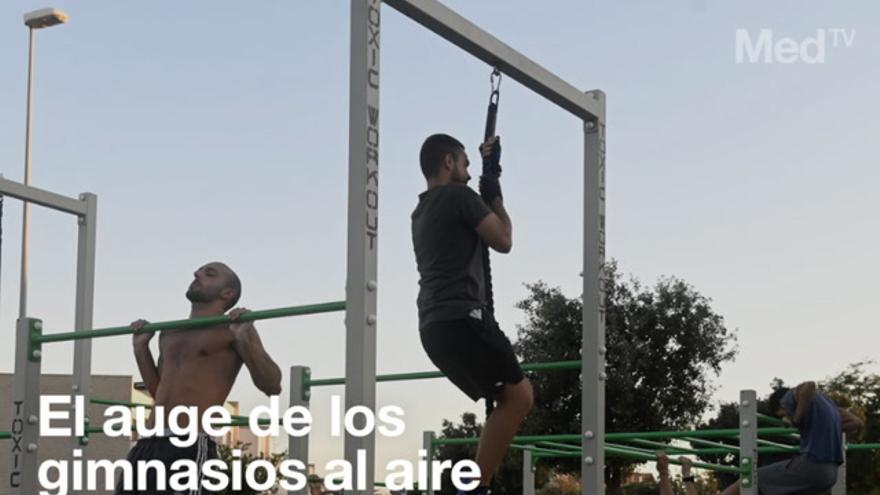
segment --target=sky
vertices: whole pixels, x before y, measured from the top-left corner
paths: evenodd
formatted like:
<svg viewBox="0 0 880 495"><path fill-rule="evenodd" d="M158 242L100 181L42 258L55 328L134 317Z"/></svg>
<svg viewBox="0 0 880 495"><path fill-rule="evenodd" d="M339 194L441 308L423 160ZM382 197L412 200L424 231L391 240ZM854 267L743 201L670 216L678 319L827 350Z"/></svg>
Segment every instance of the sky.
<svg viewBox="0 0 880 495"><path fill-rule="evenodd" d="M682 277L708 298L738 336L738 357L715 379L717 401L734 401L741 389L764 391L775 376L791 382L829 377L855 362L879 357L880 336L874 316L880 240L877 96L880 4L876 2L667 0L571 1L446 1L447 5L581 90L601 89L607 93L607 252L624 270L649 284L664 275ZM99 327L186 317L189 308L183 296L197 266L214 259L228 262L243 278L243 306L261 309L344 299L347 171L349 2L340 1L190 2L135 4L129 2L60 0L53 5L70 14L70 24L37 32L32 184L70 196L89 191L98 195L98 244L94 325ZM451 132L474 151L481 137L491 68L386 6L382 10L378 371L382 373L433 369L417 339L416 276L408 218L424 185L416 160L423 137L435 132ZM583 160L582 127L576 118L506 77L502 83L498 131L503 140L505 202L514 223L514 250L492 260L498 318L512 340L524 318L513 305L527 294L523 284L543 280L574 298L580 293ZM35 207L32 214L29 315L42 318L48 332L73 328L76 225L72 218ZM28 39L21 14L47 5L18 0L0 3L0 174L22 181ZM439 430L442 419L483 411L445 381L379 384L377 405L400 405L406 412L406 435L377 441L378 467L393 458L414 459L424 430ZM280 366L309 365L315 378L344 375L344 319L342 313L259 322L260 336ZM0 349L0 373L13 371L12 333L18 305L21 206L9 198L4 207L0 294L0 325L10 337ZM756 38L764 28L783 44L826 35L825 63L736 63L737 30ZM138 374L127 337L94 340L92 369L95 374ZM329 396L342 389L315 390L312 460L320 464L342 455L342 442L328 435ZM70 373L73 345L54 344L44 351L44 373ZM264 401L244 371L230 394L246 411ZM853 36L851 46L831 46L833 28Z"/></svg>

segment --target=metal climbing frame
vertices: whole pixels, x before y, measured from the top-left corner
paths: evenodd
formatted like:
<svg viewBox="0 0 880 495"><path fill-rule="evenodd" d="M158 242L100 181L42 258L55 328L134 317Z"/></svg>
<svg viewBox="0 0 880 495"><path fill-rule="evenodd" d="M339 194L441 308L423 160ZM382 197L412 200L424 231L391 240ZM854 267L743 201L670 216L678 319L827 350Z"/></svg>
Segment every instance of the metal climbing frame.
<svg viewBox="0 0 880 495"><path fill-rule="evenodd" d="M41 321L31 318L18 319L16 327L15 373L13 390L11 431L12 443L10 454L11 467L8 485L10 495L31 495L37 484L37 471L39 426L38 421L41 366L41 351L31 347L30 333L41 331ZM76 332L92 328L94 289L97 198L93 193L83 193L76 199L0 178L0 194L15 198L76 216L78 224L75 324ZM77 339L74 345L73 381L71 395L83 395L87 404L90 387L91 363L91 339ZM73 437L73 448L81 447L79 438Z"/></svg>
<svg viewBox="0 0 880 495"><path fill-rule="evenodd" d="M584 122L584 219L583 274L584 316L582 360L583 405L582 444L583 449L582 490L584 495L604 494L603 466L605 349L604 326L605 313L603 271L605 252L605 94L599 90L582 92L436 0L384 0L386 4L571 113ZM348 221L346 347L346 408L361 404L374 410L375 401L378 216L380 41L382 0L351 0ZM372 487L374 473L374 438L373 434L363 437L345 436L345 457L355 468L355 479L363 468L367 487ZM364 466L357 465L357 450L365 450L367 461ZM367 495L370 489L353 491L356 495Z"/></svg>

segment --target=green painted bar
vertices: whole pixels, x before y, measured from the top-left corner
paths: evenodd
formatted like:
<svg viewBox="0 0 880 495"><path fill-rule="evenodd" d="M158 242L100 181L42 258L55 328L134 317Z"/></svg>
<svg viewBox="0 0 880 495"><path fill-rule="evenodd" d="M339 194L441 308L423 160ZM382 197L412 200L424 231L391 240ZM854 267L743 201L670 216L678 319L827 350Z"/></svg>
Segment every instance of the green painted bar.
<svg viewBox="0 0 880 495"><path fill-rule="evenodd" d="M569 451L577 452L581 452L581 446L567 443L563 443L546 441L536 442L541 445L544 445L558 449L565 449Z"/></svg>
<svg viewBox="0 0 880 495"><path fill-rule="evenodd" d="M847 452L876 450L880 450L880 443L865 443L863 444L848 444L846 448Z"/></svg>
<svg viewBox="0 0 880 495"><path fill-rule="evenodd" d="M0 439L11 439L11 432L0 431Z"/></svg>
<svg viewBox="0 0 880 495"><path fill-rule="evenodd" d="M629 440L630 443L638 443L638 444L662 450L669 454L691 454L698 455L700 452L694 449L690 449L685 447L679 447L668 444L642 439Z"/></svg>
<svg viewBox="0 0 880 495"><path fill-rule="evenodd" d="M623 433L606 433L606 440L629 440L638 438L641 439L666 439L690 437L695 438L725 438L738 436L740 430L734 429L719 429L713 430L676 431L666 431ZM784 428L758 428L758 435L782 435L798 431L794 429Z"/></svg>
<svg viewBox="0 0 880 495"><path fill-rule="evenodd" d="M402 381L441 378L444 376L442 372L436 371L427 371L423 372L417 372L376 375L376 382ZM524 371L542 371L561 370L580 369L582 362L573 360L571 361L564 361L541 363L534 363L524 364L521 366ZM338 378L312 379L306 381L306 387L312 387L340 385L345 384L345 377Z"/></svg>
<svg viewBox="0 0 880 495"><path fill-rule="evenodd" d="M622 457L627 457L647 461L656 461L656 456L652 454L645 454L638 452L632 451L611 446L606 446L606 452L610 454ZM740 470L734 467L719 465L704 463L695 461L691 463L693 467L708 470L736 474L740 474ZM668 461L672 464L682 464L679 459L670 457Z"/></svg>
<svg viewBox="0 0 880 495"><path fill-rule="evenodd" d="M578 434L557 434L555 435L536 435L514 436L513 442L521 444L536 443L542 441L559 441L563 442L570 441L578 441L582 437ZM436 439L431 443L434 445L465 445L479 443L479 437L469 437L467 438L446 438Z"/></svg>
<svg viewBox="0 0 880 495"><path fill-rule="evenodd" d="M510 447L511 448L519 450L529 450L536 453L539 452L547 454L560 455L558 454L565 455L572 453L569 451L565 451L550 449L543 448L530 445L511 444Z"/></svg>
<svg viewBox="0 0 880 495"><path fill-rule="evenodd" d="M760 422L764 422L776 426L784 427L788 427L785 422L780 419L776 417L758 413L757 415Z"/></svg>
<svg viewBox="0 0 880 495"><path fill-rule="evenodd" d="M695 444L706 446L718 449L727 450L733 453L739 454L738 447L732 446L718 442L711 441L699 438L687 437L683 437L682 440L686 441L692 444L692 446Z"/></svg>
<svg viewBox="0 0 880 495"><path fill-rule="evenodd" d="M248 312L241 316L238 321L253 321L285 317L344 311L346 306L344 301L333 302L255 311ZM115 336L131 334L135 332L128 326L98 329L37 335L32 333L31 338L34 343L46 343ZM229 323L231 320L225 315L209 317L175 320L146 324L141 332L153 332L161 330L186 330Z"/></svg>
<svg viewBox="0 0 880 495"><path fill-rule="evenodd" d="M621 449L633 452L639 453L653 457L655 457L656 453L654 450L645 449L622 444L610 443L606 443L606 448Z"/></svg>
<svg viewBox="0 0 880 495"><path fill-rule="evenodd" d="M795 445L785 444L770 441L762 439L757 439L758 444L767 447L774 447L786 449L792 449L796 451L799 450L799 447Z"/></svg>
<svg viewBox="0 0 880 495"><path fill-rule="evenodd" d="M154 407L152 404L129 402L97 398L93 398L89 401L94 404L111 405L129 407L144 407L150 409ZM239 421L244 421L246 425L247 423L249 416L231 415L231 419ZM259 424L269 424L269 420L259 420ZM278 424L281 424L280 419Z"/></svg>

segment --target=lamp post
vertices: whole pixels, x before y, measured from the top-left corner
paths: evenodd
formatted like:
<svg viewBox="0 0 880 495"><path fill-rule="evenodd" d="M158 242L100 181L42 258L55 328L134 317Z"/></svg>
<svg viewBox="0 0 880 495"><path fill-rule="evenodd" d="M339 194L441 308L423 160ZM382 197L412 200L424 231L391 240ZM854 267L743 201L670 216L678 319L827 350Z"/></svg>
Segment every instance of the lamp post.
<svg viewBox="0 0 880 495"><path fill-rule="evenodd" d="M30 185L30 179L32 112L32 96L34 57L34 34L35 30L49 27L65 23L68 19L68 15L58 9L47 8L30 12L24 15L24 24L28 27L29 33L27 99L24 174L24 185ZM25 201L23 205L22 242L19 311L19 318L26 318L27 306L27 286L30 204Z"/></svg>

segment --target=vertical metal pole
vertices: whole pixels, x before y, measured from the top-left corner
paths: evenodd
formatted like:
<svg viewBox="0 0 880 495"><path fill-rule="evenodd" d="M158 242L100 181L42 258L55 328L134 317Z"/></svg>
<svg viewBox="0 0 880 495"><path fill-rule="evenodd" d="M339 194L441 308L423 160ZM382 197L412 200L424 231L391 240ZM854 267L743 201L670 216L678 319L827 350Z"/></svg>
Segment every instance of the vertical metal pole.
<svg viewBox="0 0 880 495"><path fill-rule="evenodd" d="M30 185L31 173L30 164L31 160L32 112L32 96L34 65L34 43L35 39L34 28L29 27L28 79L27 84L25 155L24 166L24 185ZM19 318L26 318L27 309L28 265L29 243L29 221L30 205L28 201L23 201L22 240L19 303Z"/></svg>
<svg viewBox="0 0 880 495"><path fill-rule="evenodd" d="M37 485L39 422L38 418L40 393L41 359L40 351L33 349L30 343L31 332L39 333L42 329L42 321L31 318L18 318L16 328L16 339L15 368L12 404L11 441L9 445L10 451L10 474L8 479L4 481L10 495L33 495L36 491Z"/></svg>
<svg viewBox="0 0 880 495"><path fill-rule="evenodd" d="M837 480L831 491L832 495L846 495L847 491L847 454L846 447L847 443L846 434L843 434L842 442L844 455L844 463L839 466Z"/></svg>
<svg viewBox="0 0 880 495"><path fill-rule="evenodd" d="M740 482L740 495L758 495L758 477L757 473L758 457L758 438L757 395L754 390L745 390L740 393L739 410L740 422L739 428L740 432L740 467L741 471Z"/></svg>
<svg viewBox="0 0 880 495"><path fill-rule="evenodd" d="M535 495L535 469L531 447L534 447L529 444L529 448L523 451L523 495Z"/></svg>
<svg viewBox="0 0 880 495"><path fill-rule="evenodd" d="M291 407L296 406L303 406L309 409L311 388L305 383L311 378L311 372L309 367L301 366L290 366L290 397L289 404ZM289 440L288 453L289 459L295 459L301 461L305 467L304 474L308 477L309 447L309 435L301 437L288 436ZM308 482L302 490L288 492L289 495L309 495L309 487Z"/></svg>
<svg viewBox="0 0 880 495"><path fill-rule="evenodd" d="M96 249L97 197L90 193L83 193L78 198L86 204L86 215L78 217L78 235L76 288L75 331L91 330L93 325L94 294L96 261ZM92 339L79 339L74 342L74 357L72 395L81 395L85 397L84 403L88 404L90 387Z"/></svg>
<svg viewBox="0 0 880 495"><path fill-rule="evenodd" d="M78 217L78 235L76 285L75 331L91 330L93 326L94 294L96 259L97 196L90 193L83 193L78 198L86 204L86 215ZM71 393L71 404L77 404L73 397L80 395L84 397L84 406L83 417L88 420L88 408L90 393L92 339L79 339L74 341L74 358ZM88 437L79 438L72 438L72 449L81 448L88 442ZM87 451L83 450L83 460L88 457Z"/></svg>
<svg viewBox="0 0 880 495"><path fill-rule="evenodd" d="M582 466L581 486L583 495L601 495L605 493L604 482L605 389L605 295L604 278L605 244L605 156L606 125L604 115L605 103L605 94L598 90L587 92L596 100L603 112L596 121L585 122L584 191L583 302L582 381Z"/></svg>
<svg viewBox="0 0 880 495"><path fill-rule="evenodd" d="M346 410L359 405L375 410L375 399L377 304L378 200L379 144L379 64L380 0L351 0L349 152L347 279L346 288L346 379L345 398ZM354 480L359 479L362 471L367 486L351 491L355 495L372 495L374 475L374 433L363 437L345 436L345 458L353 467ZM362 466L357 463L357 451L365 451L366 463Z"/></svg>
<svg viewBox="0 0 880 495"><path fill-rule="evenodd" d="M426 469L427 487L420 487L420 492L426 495L433 495L434 492L432 480L433 476L433 471L432 467L434 454L434 443L435 435L433 431L425 431L423 434L423 448L426 452Z"/></svg>

